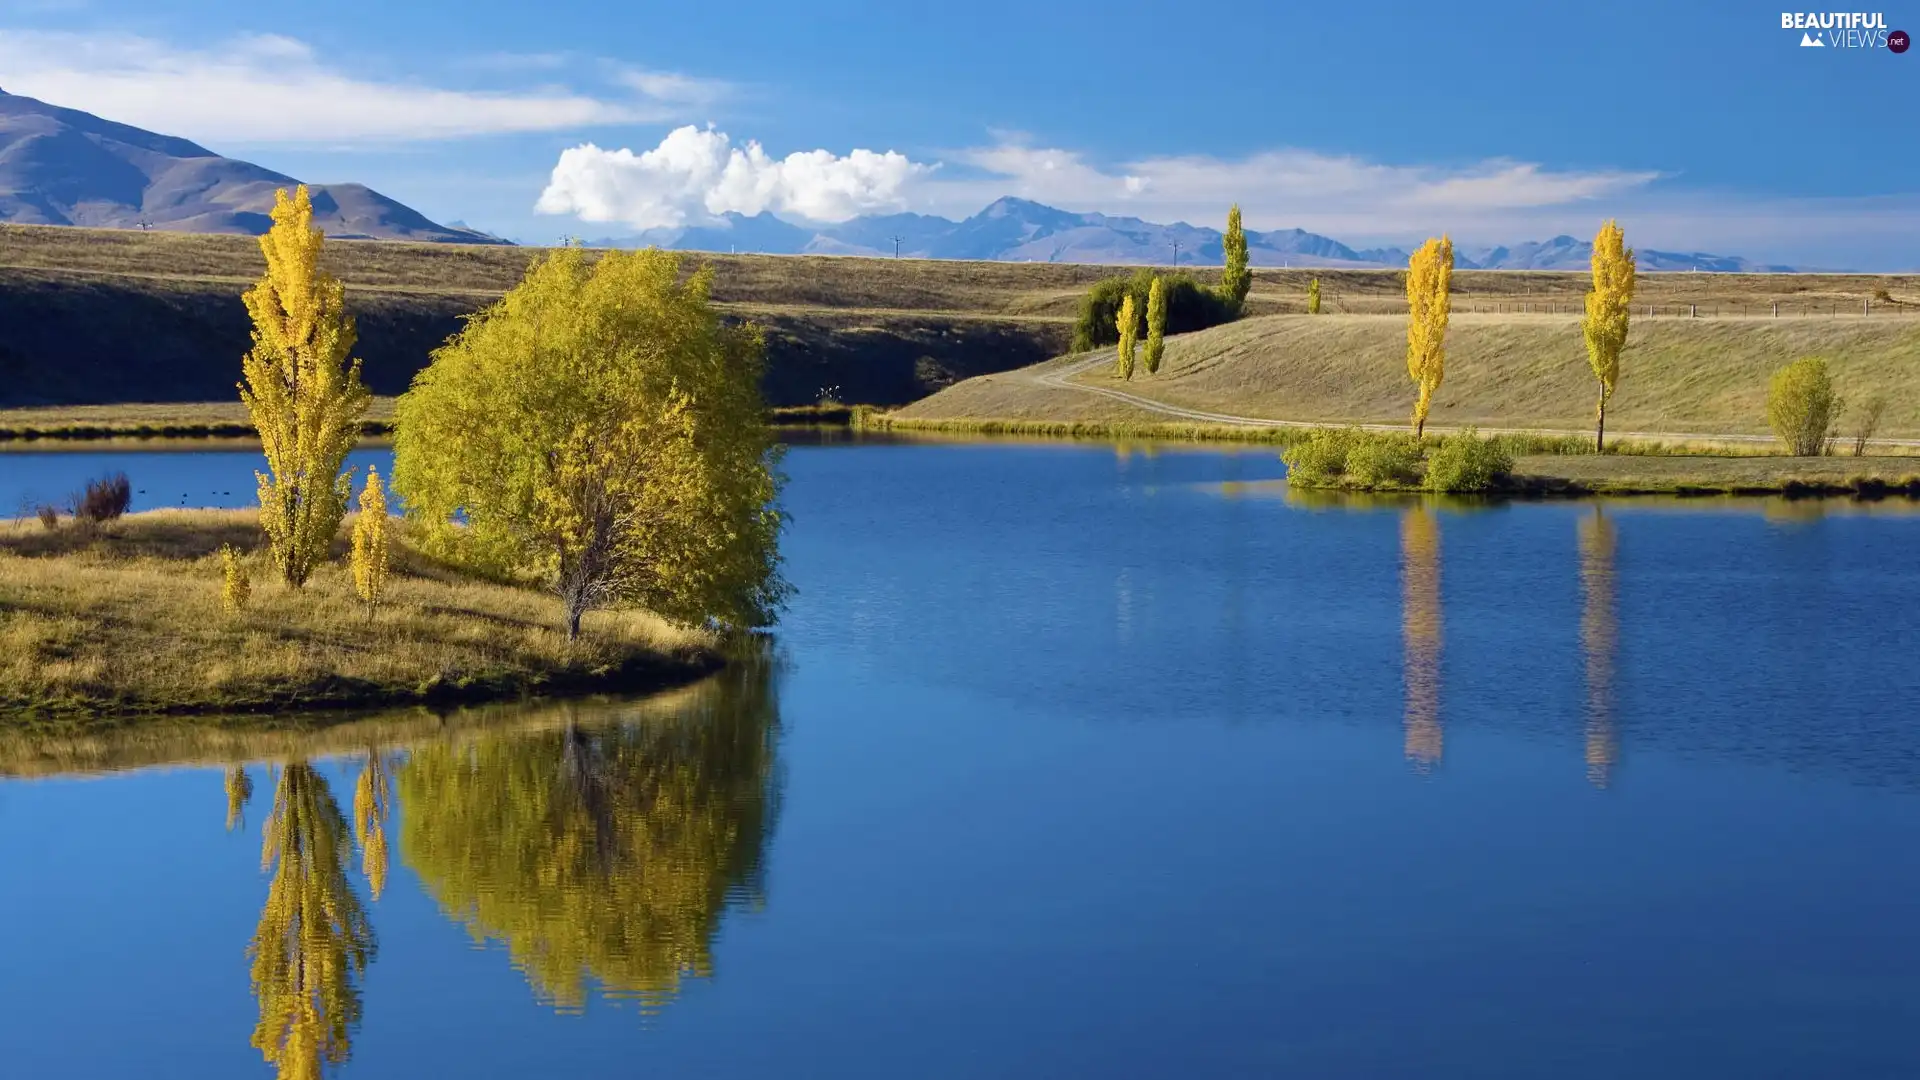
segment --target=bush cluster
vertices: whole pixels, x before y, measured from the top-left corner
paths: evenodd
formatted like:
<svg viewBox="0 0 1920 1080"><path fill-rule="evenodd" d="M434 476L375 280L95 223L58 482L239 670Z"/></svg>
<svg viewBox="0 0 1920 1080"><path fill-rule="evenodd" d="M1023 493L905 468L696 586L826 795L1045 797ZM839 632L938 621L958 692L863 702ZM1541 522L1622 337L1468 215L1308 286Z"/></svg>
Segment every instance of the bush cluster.
<svg viewBox="0 0 1920 1080"><path fill-rule="evenodd" d="M1082 299L1074 330L1072 350L1079 353L1119 343L1118 316L1125 300L1131 294L1139 323L1137 334L1143 339L1146 335L1145 317L1149 308L1155 274L1142 268L1130 278L1116 277L1097 282ZM1184 273L1162 276L1166 313L1165 334L1187 333L1223 324L1233 319L1233 311L1221 296Z"/></svg>
<svg viewBox="0 0 1920 1080"><path fill-rule="evenodd" d="M1498 438L1481 438L1472 428L1433 442L1422 442L1405 433L1364 431L1356 427L1340 428L1311 428L1304 439L1283 452L1289 483L1302 488L1336 488L1354 490L1425 490L1441 493L1474 493L1494 490L1512 469L1513 459L1508 446Z"/></svg>

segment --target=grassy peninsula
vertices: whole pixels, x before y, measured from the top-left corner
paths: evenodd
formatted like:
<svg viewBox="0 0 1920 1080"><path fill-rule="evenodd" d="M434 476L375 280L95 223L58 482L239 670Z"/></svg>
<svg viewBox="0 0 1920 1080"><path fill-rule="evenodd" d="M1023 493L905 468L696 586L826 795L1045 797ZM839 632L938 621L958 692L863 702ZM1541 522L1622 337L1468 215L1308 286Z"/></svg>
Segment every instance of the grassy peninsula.
<svg viewBox="0 0 1920 1080"><path fill-rule="evenodd" d="M553 595L535 589L481 580L426 559L401 537L392 552L392 576L382 603L371 610L358 600L345 569L331 565L298 591L278 584L271 575L256 511L160 510L134 514L92 529L69 521L50 531L34 520L0 523L0 711L27 725L113 714L237 713L481 700L595 691L640 691L688 683L721 665L721 643L716 637L630 608L589 612L579 641L567 643ZM228 614L221 602L221 546L239 548L253 571L254 595L246 610ZM345 551L351 517L335 541L336 557Z"/></svg>

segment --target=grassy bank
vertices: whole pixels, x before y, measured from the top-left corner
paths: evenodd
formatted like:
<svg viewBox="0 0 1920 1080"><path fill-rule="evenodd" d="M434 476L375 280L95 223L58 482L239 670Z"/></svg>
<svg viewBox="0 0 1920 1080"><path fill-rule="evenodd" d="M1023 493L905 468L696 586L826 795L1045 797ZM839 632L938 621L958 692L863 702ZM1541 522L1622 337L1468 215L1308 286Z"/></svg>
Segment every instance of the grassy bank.
<svg viewBox="0 0 1920 1080"><path fill-rule="evenodd" d="M1307 423L1406 423L1414 393L1405 370L1405 323L1400 317L1331 315L1316 317L1261 317L1169 339L1162 371L1119 381L1104 364L1067 377L1059 361L969 380L897 411L900 418L918 421L992 418L1066 422L1150 419L1153 406ZM1637 319L1608 416L1610 431L1718 435L1765 434L1767 379L1773 370L1802 356L1825 356L1843 396L1857 403L1883 395L1889 404L1880 432L1888 438L1920 436L1920 317ZM1470 315L1457 309L1447 337L1447 371L1428 422L1435 427L1590 430L1597 390L1586 360L1578 319L1572 316ZM1120 392L1139 400L1130 402L1075 387Z"/></svg>
<svg viewBox="0 0 1920 1080"><path fill-rule="evenodd" d="M87 441L126 439L255 439L255 430L243 406L238 402L188 402L165 404L129 404L0 409L0 442ZM767 411L768 422L777 426L847 426L856 408L839 403L774 407ZM393 397L375 397L362 426L363 437L382 438L392 434Z"/></svg>
<svg viewBox="0 0 1920 1080"><path fill-rule="evenodd" d="M473 579L420 557L403 543L396 546L390 601L369 616L340 567L327 567L302 590L287 590L273 578L253 511L143 512L90 532L70 523L48 532L37 522L0 522L0 712L14 725L97 714L256 713L286 709L358 707L655 688L686 682L720 665L720 642L704 632L678 627L638 610L591 613L578 643L565 642L556 601L541 592ZM227 543L247 552L255 593L247 610L230 616L222 610L219 548Z"/></svg>

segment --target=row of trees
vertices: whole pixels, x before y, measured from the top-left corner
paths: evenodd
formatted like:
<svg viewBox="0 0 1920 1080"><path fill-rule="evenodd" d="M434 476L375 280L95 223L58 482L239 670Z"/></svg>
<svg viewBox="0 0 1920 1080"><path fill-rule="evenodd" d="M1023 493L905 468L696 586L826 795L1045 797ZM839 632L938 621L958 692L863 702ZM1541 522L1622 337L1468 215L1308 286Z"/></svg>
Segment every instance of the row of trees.
<svg viewBox="0 0 1920 1080"><path fill-rule="evenodd" d="M763 345L757 329L725 323L711 304L712 268L685 275L678 255L654 250L588 257L569 247L535 262L519 285L476 316L434 356L396 407L394 488L431 554L495 578L543 582L560 597L568 638L577 637L584 612L606 604L637 603L683 622L754 628L772 622L788 591L778 572L780 474L760 395ZM300 589L327 560L354 487L344 459L358 437L370 399L351 351L356 337L341 283L319 265L324 240L304 186L277 194L272 227L260 241L268 271L244 299L255 328L239 391L262 440L268 471L257 473L262 524L274 564L287 586ZM390 547L385 493L371 470L352 544L352 578L363 600L375 604L384 591ZM247 590L230 585L227 594L244 604Z"/></svg>
<svg viewBox="0 0 1920 1080"><path fill-rule="evenodd" d="M1611 219L1602 225L1594 240L1591 263L1593 284L1586 298L1582 329L1590 367L1600 387L1596 411L1596 451L1603 451L1606 409L1619 378L1621 354L1627 341L1636 274L1633 250L1624 246L1624 233ZM1404 280L1409 307L1407 368L1417 393L1410 421L1417 437L1422 436L1434 394L1445 378L1445 337L1450 318L1450 291L1454 254L1449 236L1427 239L1413 254ZM1318 309L1318 279L1310 287L1310 310Z"/></svg>

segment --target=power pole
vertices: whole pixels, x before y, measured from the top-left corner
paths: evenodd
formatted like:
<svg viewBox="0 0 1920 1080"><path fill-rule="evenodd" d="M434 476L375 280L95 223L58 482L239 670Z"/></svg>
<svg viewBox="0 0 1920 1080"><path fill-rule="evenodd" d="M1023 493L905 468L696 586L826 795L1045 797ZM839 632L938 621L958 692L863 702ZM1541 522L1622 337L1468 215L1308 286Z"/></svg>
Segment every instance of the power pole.
<svg viewBox="0 0 1920 1080"><path fill-rule="evenodd" d="M894 256L897 260L900 256L901 245L905 237L897 234L889 237L892 241L894 245Z"/></svg>
<svg viewBox="0 0 1920 1080"><path fill-rule="evenodd" d="M1180 245L1178 241L1173 241L1171 244L1173 251L1173 266L1177 269L1179 262L1179 255Z"/></svg>

